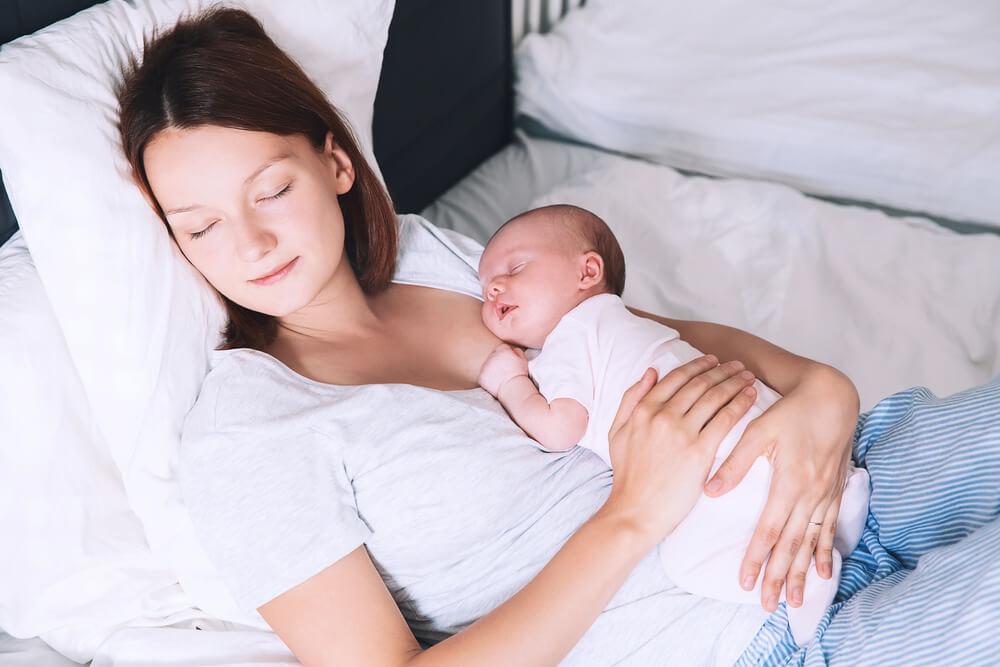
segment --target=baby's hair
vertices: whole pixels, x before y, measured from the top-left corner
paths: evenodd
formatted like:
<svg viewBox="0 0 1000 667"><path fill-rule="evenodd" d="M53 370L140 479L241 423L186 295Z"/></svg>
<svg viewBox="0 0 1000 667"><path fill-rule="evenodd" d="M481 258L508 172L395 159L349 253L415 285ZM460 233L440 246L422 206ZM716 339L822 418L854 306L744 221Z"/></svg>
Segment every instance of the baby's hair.
<svg viewBox="0 0 1000 667"><path fill-rule="evenodd" d="M520 221L544 219L556 223L561 223L566 231L578 238L583 252L595 252L602 258L604 265L604 286L607 291L621 297L625 284L626 272L624 255L614 233L602 218L584 208L567 204L556 204L533 209L520 214L509 220L495 232L493 237L510 224Z"/></svg>
<svg viewBox="0 0 1000 667"><path fill-rule="evenodd" d="M141 64L131 59L118 89L119 125L123 147L135 180L173 238L173 233L147 179L143 158L146 147L160 131L170 128L222 127L287 136L304 135L316 150L323 151L328 133L349 158L356 174L351 190L338 197L344 220L345 234L344 244L348 259L365 293L376 293L388 286L394 272L397 247L397 221L391 200L362 153L347 121L296 63L272 41L256 18L241 9L213 8L183 20L145 43ZM263 349L274 341L278 328L277 318L247 309L220 294L229 316L222 349L245 347Z"/></svg>

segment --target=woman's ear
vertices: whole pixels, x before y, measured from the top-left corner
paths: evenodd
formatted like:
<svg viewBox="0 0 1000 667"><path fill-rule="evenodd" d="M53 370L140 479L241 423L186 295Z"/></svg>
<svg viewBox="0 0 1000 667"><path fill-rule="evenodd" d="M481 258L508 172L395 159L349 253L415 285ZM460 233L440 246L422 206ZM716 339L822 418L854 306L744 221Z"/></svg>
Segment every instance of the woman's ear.
<svg viewBox="0 0 1000 667"><path fill-rule="evenodd" d="M579 285L581 289L587 289L601 284L604 280L604 261L600 254L595 251L588 251L582 255L580 281Z"/></svg>
<svg viewBox="0 0 1000 667"><path fill-rule="evenodd" d="M334 178L337 195L344 194L350 190L353 185L355 177L354 167L348 155L334 140L332 132L327 132L323 155L330 160L329 164Z"/></svg>

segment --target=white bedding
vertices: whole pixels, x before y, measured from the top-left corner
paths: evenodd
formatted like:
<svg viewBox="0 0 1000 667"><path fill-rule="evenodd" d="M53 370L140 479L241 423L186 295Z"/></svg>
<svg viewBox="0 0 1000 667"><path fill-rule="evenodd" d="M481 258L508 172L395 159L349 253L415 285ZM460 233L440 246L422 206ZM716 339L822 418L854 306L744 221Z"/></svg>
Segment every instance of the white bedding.
<svg viewBox="0 0 1000 667"><path fill-rule="evenodd" d="M274 633L264 631L238 628L219 622L202 624L203 628L186 627L124 628L119 630L103 644L91 662L85 663L91 667L149 667L155 655L156 664L178 667L237 667L247 665L258 667L297 667L299 663ZM65 657L37 638L23 639L14 638L0 631L0 666L5 667L74 667L80 664Z"/></svg>
<svg viewBox="0 0 1000 667"><path fill-rule="evenodd" d="M1000 115L1000 4L989 0L881 0L799 1L773 0L592 0L571 13L548 34L526 36L517 51L517 109L560 136L646 158L666 165L713 175L764 179L791 185L801 191L862 201L959 220L1000 226L1000 133L996 132Z"/></svg>
<svg viewBox="0 0 1000 667"><path fill-rule="evenodd" d="M797 353L831 364L846 372L858 386L864 409L893 391L924 384L941 396L986 381L1000 372L1000 236L992 234L961 235L919 218L892 218L877 210L837 205L807 197L787 187L763 182L686 177L669 168L582 147L522 136L513 145L493 158L423 213L431 221L483 240L504 220L529 206L560 202L579 204L603 216L616 232L626 254L628 276L624 298L629 304L663 315L715 321L746 329Z"/></svg>

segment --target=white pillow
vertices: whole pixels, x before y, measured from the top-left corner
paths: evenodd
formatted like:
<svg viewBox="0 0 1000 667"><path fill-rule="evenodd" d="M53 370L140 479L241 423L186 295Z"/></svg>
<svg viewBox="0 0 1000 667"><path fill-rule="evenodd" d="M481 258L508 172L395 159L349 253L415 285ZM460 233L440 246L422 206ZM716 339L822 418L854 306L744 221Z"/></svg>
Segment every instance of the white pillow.
<svg viewBox="0 0 1000 667"><path fill-rule="evenodd" d="M40 635L64 654L80 662L91 658L103 639L118 628L155 615L176 618L199 616L177 584L177 576L153 555L145 541L141 523L130 509L118 470L91 415L84 390L21 235L16 233L0 250L0 310L4 320L0 332L0 454L0 530L5 548L0 549L0 626L13 635L26 638Z"/></svg>
<svg viewBox="0 0 1000 667"><path fill-rule="evenodd" d="M1000 226L1000 49L998 4L979 0L907 0L812 2L720 0L593 0L571 13L549 34L526 36L517 51L517 110L559 135L676 167L713 175L750 177L781 182L806 192L870 202L906 210Z"/></svg>
<svg viewBox="0 0 1000 667"><path fill-rule="evenodd" d="M93 423L120 473L129 504L140 520L151 550L178 579L193 603L216 617L262 625L260 617L246 618L222 587L201 550L182 505L174 475L182 419L194 401L225 315L210 289L174 248L161 224L132 183L116 131L117 107L113 89L129 53L139 54L143 36L211 3L207 0L111 0L0 49L0 164L10 198L92 413ZM225 4L244 7L259 18L273 39L293 57L351 120L370 158L372 108L393 4L392 0L341 0L337 2L244 0ZM57 418L55 411L33 403L36 395L14 396L10 409Z"/></svg>

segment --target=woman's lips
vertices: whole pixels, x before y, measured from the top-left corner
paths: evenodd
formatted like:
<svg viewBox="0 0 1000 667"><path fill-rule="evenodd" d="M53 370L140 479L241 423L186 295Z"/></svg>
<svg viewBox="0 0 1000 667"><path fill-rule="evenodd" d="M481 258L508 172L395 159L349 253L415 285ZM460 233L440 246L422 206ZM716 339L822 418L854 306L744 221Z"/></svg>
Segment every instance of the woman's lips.
<svg viewBox="0 0 1000 667"><path fill-rule="evenodd" d="M275 283L281 280L292 270L298 259L298 256L288 263L274 272L259 278L250 280L251 283L262 286L267 286Z"/></svg>

